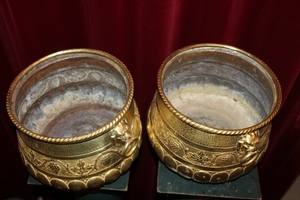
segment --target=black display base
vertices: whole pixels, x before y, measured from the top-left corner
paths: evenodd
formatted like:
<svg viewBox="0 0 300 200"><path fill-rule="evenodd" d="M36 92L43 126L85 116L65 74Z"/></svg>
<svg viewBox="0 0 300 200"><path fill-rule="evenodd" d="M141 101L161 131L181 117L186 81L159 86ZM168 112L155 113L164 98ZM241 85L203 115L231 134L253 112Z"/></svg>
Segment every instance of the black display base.
<svg viewBox="0 0 300 200"><path fill-rule="evenodd" d="M101 188L93 190L79 191L81 192L72 191L73 195L76 200L86 200L99 199L116 200L120 200L124 199L125 194L123 193L127 191L128 187L129 176L130 172L129 171L124 174L120 176L117 180L111 183L103 185ZM30 175L27 182L30 185L43 185L39 181Z"/></svg>
<svg viewBox="0 0 300 200"><path fill-rule="evenodd" d="M207 183L199 183L189 179L186 179L175 173L166 167L163 163L159 162L158 167L157 189L160 199L220 199L232 199L255 200L262 200L261 194L258 173L256 167L248 173L234 180L222 183L217 184Z"/></svg>

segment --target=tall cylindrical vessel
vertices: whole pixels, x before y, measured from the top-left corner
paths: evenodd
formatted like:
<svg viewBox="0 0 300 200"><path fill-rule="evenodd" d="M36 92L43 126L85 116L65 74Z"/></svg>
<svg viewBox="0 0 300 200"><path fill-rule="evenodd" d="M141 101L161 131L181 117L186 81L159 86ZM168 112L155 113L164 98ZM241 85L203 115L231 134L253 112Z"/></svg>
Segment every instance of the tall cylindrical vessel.
<svg viewBox="0 0 300 200"><path fill-rule="evenodd" d="M158 156L167 167L181 175L199 182L208 182L217 183L234 179L248 172L261 160L267 148L271 129L271 121L279 110L281 102L281 88L276 76L266 64L253 55L235 47L217 44L197 44L174 51L162 64L158 74L158 88L148 112L147 128L149 139Z"/></svg>
<svg viewBox="0 0 300 200"><path fill-rule="evenodd" d="M97 188L116 179L130 168L132 162L137 156L142 142L141 135L141 124L138 109L133 98L134 87L132 77L123 63L112 55L101 51L90 49L71 49L49 55L37 61L21 72L12 83L7 96L7 110L10 118L17 128L18 142L22 159L29 172L41 182L59 189L77 191L92 188Z"/></svg>

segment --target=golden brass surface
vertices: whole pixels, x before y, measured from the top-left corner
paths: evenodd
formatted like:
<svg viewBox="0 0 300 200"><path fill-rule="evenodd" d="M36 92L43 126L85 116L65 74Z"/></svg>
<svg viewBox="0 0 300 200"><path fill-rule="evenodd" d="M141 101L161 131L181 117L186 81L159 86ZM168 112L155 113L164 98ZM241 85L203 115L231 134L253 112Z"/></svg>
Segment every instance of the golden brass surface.
<svg viewBox="0 0 300 200"><path fill-rule="evenodd" d="M162 64L158 73L158 90L155 94L148 113L147 128L149 139L160 160L169 168L182 176L200 182L218 183L234 179L248 172L259 163L266 151L271 130L271 121L277 113L280 107L282 95L280 85L275 75L267 65L254 56L242 50L229 46L217 44L196 44L178 50L171 54Z"/></svg>
<svg viewBox="0 0 300 200"><path fill-rule="evenodd" d="M139 112L133 97L133 81L129 72L122 62L110 54L101 51L89 49L72 49L55 53L38 60L20 73L12 83L7 96L7 110L10 118L17 128L18 142L22 160L30 173L42 183L59 189L80 191L91 188L98 188L107 183L113 182L130 168L131 164L138 155L142 140L141 133L142 129Z"/></svg>

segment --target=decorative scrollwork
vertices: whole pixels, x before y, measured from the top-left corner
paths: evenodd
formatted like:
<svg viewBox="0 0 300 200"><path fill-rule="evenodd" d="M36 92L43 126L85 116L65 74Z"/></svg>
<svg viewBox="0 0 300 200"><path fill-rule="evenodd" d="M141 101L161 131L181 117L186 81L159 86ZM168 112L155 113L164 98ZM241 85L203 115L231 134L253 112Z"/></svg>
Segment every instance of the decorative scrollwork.
<svg viewBox="0 0 300 200"><path fill-rule="evenodd" d="M106 167L110 166L111 164L112 158L112 154L108 153L103 155L99 158L99 163L102 163L100 164Z"/></svg>
<svg viewBox="0 0 300 200"><path fill-rule="evenodd" d="M224 154L217 154L212 157L214 157L213 160L213 165L218 166L228 166L233 165L237 163L236 155L232 153L224 153L226 154L222 153Z"/></svg>
<svg viewBox="0 0 300 200"><path fill-rule="evenodd" d="M82 175L87 173L93 170L94 169L94 165L92 164L86 164L84 161L80 160L79 160L76 165L77 166L72 166L68 168L74 173L82 176Z"/></svg>
<svg viewBox="0 0 300 200"><path fill-rule="evenodd" d="M58 174L60 170L60 169L59 165L53 162L50 162L48 166L49 166L50 170L56 174Z"/></svg>
<svg viewBox="0 0 300 200"><path fill-rule="evenodd" d="M211 158L209 156L208 157L204 151L200 151L196 152L189 151L189 149L186 149L186 158L192 162L192 163L199 164L207 166L212 164L211 162Z"/></svg>
<svg viewBox="0 0 300 200"><path fill-rule="evenodd" d="M175 153L176 153L182 149L182 145L180 141L177 140L179 139L171 138L170 138L167 143L168 143L168 145L171 151Z"/></svg>
<svg viewBox="0 0 300 200"><path fill-rule="evenodd" d="M31 149L28 153L27 151L27 157L34 165L38 166L42 164L42 161L37 158L35 154Z"/></svg>

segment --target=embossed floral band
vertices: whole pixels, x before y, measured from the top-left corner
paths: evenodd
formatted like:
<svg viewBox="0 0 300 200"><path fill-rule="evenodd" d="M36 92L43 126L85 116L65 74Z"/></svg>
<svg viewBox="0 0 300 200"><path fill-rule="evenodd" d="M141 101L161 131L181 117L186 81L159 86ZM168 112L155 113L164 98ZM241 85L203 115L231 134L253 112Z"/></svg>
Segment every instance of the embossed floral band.
<svg viewBox="0 0 300 200"><path fill-rule="evenodd" d="M254 56L242 50L229 46L214 44L197 44L180 49L170 55L162 64L158 74L158 88L148 112L147 130L150 141L158 156L167 167L185 177L201 182L222 182L236 178L248 172L261 160L267 148L271 129L271 121L278 112L281 102L281 89L277 78L267 65Z"/></svg>
<svg viewBox="0 0 300 200"><path fill-rule="evenodd" d="M16 125L20 152L24 163L31 174L44 184L65 190L83 190L89 188L97 188L116 179L130 168L132 162L137 156L142 142L141 135L141 125L139 113L133 97L133 81L129 72L122 62L111 55L104 52L90 49L73 49L55 53L45 57L32 64L18 75L11 85L7 97L7 108L10 119Z"/></svg>

